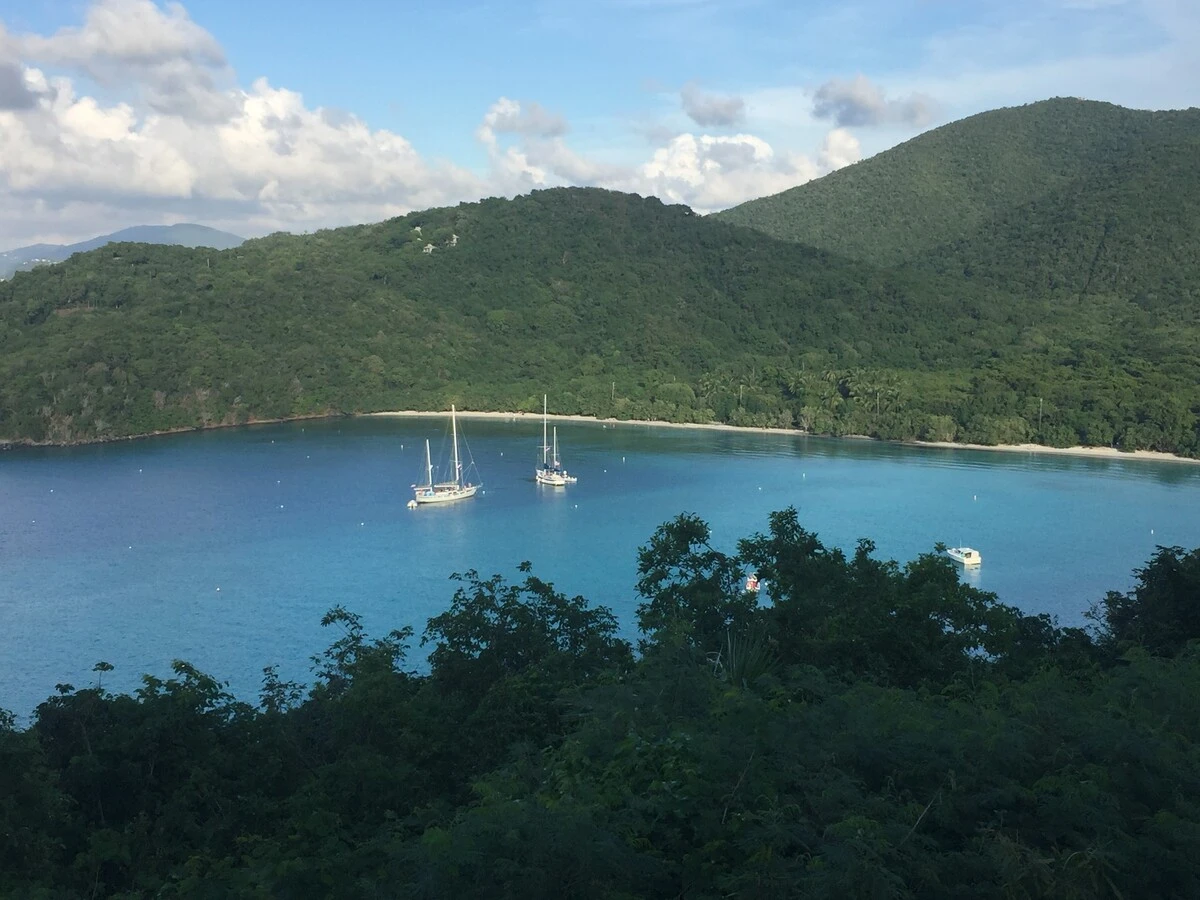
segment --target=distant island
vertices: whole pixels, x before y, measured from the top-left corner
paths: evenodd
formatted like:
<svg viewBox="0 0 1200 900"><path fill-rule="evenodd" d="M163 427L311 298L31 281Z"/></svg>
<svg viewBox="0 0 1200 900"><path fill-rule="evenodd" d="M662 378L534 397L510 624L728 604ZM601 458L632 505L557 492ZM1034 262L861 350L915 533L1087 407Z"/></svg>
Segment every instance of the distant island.
<svg viewBox="0 0 1200 900"><path fill-rule="evenodd" d="M67 443L264 420L401 409L537 410L544 391L555 414L799 429L809 433L990 445L1088 446L1200 456L1200 220L1191 212L1200 205L1200 111L1144 112L1080 100L1051 100L958 121L809 184L710 217L648 198L595 189L556 189L414 213L388 221L303 235L277 234L222 251L116 242L0 284L0 441Z"/></svg>
<svg viewBox="0 0 1200 900"><path fill-rule="evenodd" d="M69 245L49 244L36 244L0 253L0 279L10 278L18 271L25 271L35 267L63 261L76 253L88 252L111 243L128 242L228 249L238 246L244 241L242 237L202 225L180 223L168 226L156 225L136 226Z"/></svg>

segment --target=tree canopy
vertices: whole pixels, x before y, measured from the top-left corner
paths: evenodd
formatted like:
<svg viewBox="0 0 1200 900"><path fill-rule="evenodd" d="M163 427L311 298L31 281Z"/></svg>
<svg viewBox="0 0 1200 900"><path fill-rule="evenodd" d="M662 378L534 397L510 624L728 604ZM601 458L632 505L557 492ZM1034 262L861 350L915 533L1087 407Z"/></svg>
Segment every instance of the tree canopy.
<svg viewBox="0 0 1200 900"><path fill-rule="evenodd" d="M147 677L134 697L103 688L111 663L98 663L92 687L61 685L24 730L0 715L0 897L539 897L648 898L808 897L1187 898L1199 894L1200 713L1193 699L1200 686L1198 549L1159 548L1126 594L1111 593L1094 607L1092 630L1062 628L961 582L953 563L933 551L905 564L878 558L865 538L851 555L824 545L788 508L728 553L710 546L706 523L689 514L661 525L639 554L640 651L619 638L611 611L561 594L522 563L519 582L464 573L446 612L429 620L422 639L434 647L425 671L408 664L409 627L372 639L352 612L334 608L323 620L337 635L313 664L313 685L284 684L267 669L259 704L230 696L216 679L178 661L170 678ZM741 590L746 570L762 578L757 596Z"/></svg>

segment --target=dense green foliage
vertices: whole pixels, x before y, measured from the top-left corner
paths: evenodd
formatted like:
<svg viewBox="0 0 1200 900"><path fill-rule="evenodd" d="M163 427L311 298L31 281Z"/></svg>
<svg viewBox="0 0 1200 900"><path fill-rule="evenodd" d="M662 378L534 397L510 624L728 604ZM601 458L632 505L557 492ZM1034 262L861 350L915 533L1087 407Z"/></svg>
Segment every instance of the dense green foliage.
<svg viewBox="0 0 1200 900"><path fill-rule="evenodd" d="M1111 594L1094 610L1095 632L1059 628L1045 616L1029 616L962 582L947 559L930 553L904 565L875 558L868 540L851 555L826 547L786 509L730 556L711 547L706 523L687 515L661 526L639 555L641 653L619 639L611 612L564 596L523 568L522 583L464 575L448 611L429 621L423 640L433 646L424 674L405 665L410 628L371 640L352 613L336 608L324 620L341 634L314 663L314 687L283 683L268 669L257 707L229 697L218 682L180 661L170 679L147 678L136 696L115 696L103 688L104 662L92 688L61 685L24 731L0 720L0 897L504 897L684 898L775 897L1065 898L1194 897L1200 893L1200 708L1193 702L1200 685L1200 552L1160 547L1129 594ZM746 567L765 578L762 598L739 591Z"/></svg>
<svg viewBox="0 0 1200 900"><path fill-rule="evenodd" d="M853 258L885 264L903 263L987 228L994 221L1057 196L1059 203L1048 205L1044 213L1069 215L1075 203L1095 203L1089 195L1092 181L1124 166L1133 169L1157 191L1170 187L1179 199L1196 200L1200 177L1194 164L1181 173L1170 164L1160 168L1159 151L1183 152L1200 137L1200 109L1155 112L1127 109L1107 103L1063 98L986 112L934 129L878 155L798 187L715 214L716 218ZM1095 204L1079 217L1080 226L1103 228L1107 220L1143 219L1155 213L1154 197L1141 202L1135 192L1103 206L1097 222ZM1051 221L1031 221L1027 239ZM1174 239L1169 231L1159 238ZM1158 248L1146 247L1151 257Z"/></svg>
<svg viewBox="0 0 1200 900"><path fill-rule="evenodd" d="M133 244L103 249L0 285L0 440L75 441L267 418L400 408L536 409L540 391L550 390L556 413L802 427L820 433L995 442L1084 443L1196 453L1200 331L1187 308L1153 309L1132 300L1056 305L1002 297L996 288L934 273L881 271L693 216L687 209L601 191L544 192L304 237L274 236L222 254Z"/></svg>
<svg viewBox="0 0 1200 900"><path fill-rule="evenodd" d="M554 190L417 213L386 222L301 236L273 235L225 252L117 244L0 283L0 441L71 442L262 419L408 408L534 410L546 391L555 413L793 427L820 433L993 443L1084 444L1200 454L1200 220L1196 160L1200 113L1144 113L1079 101L1055 101L966 119L814 183L730 213L769 230L775 214L829 231L799 234L820 250L647 199L590 189Z"/></svg>

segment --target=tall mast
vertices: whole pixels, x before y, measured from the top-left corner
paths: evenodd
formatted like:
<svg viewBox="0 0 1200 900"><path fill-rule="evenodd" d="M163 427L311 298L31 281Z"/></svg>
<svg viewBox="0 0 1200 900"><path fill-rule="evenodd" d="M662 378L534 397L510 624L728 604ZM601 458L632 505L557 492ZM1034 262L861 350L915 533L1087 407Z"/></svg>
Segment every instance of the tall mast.
<svg viewBox="0 0 1200 900"><path fill-rule="evenodd" d="M553 449L552 458L553 464L556 468L559 466L559 462L557 440L557 427L555 426L553 430Z"/></svg>
<svg viewBox="0 0 1200 900"><path fill-rule="evenodd" d="M455 408L453 404L451 409L452 415L452 431L453 441L454 459L455 481L456 485L461 485L461 475L459 457L458 453L456 424L455 413Z"/></svg>
<svg viewBox="0 0 1200 900"><path fill-rule="evenodd" d="M432 475L432 468L429 439L426 439L426 454L427 462L426 466L427 470L427 484L431 489L433 484Z"/></svg>
<svg viewBox="0 0 1200 900"><path fill-rule="evenodd" d="M544 394L543 401L544 410L543 415L543 433L542 458L543 468L547 463L547 452L548 448L547 437L547 395Z"/></svg>

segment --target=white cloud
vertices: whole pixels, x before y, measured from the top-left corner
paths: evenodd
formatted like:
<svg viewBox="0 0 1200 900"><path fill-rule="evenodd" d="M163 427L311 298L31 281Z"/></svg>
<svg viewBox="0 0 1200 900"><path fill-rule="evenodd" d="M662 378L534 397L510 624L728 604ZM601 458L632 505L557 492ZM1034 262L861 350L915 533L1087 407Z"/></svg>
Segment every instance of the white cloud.
<svg viewBox="0 0 1200 900"><path fill-rule="evenodd" d="M819 86L813 93L813 113L817 118L834 120L839 126L871 126L896 123L919 127L927 126L934 117L935 102L927 95L915 94L903 99L887 99L884 90L861 73L851 80L832 79Z"/></svg>
<svg viewBox="0 0 1200 900"><path fill-rule="evenodd" d="M619 166L594 162L571 150L561 139L524 141L507 147L490 146L498 179L511 192L530 188L564 185L592 185L658 197L669 202L687 204L702 213L723 209L752 198L788 189L859 159L858 141L845 129L835 129L827 134L815 157L775 150L768 142L753 134L715 135L685 133L674 135L654 149L650 159L640 164Z"/></svg>
<svg viewBox="0 0 1200 900"><path fill-rule="evenodd" d="M31 108L37 101L37 95L26 79L23 68L20 64L16 45L9 36L0 22L0 110L18 110Z"/></svg>
<svg viewBox="0 0 1200 900"><path fill-rule="evenodd" d="M214 37L191 20L181 4L172 2L161 8L150 0L100 0L90 7L83 26L63 28L50 37L31 35L22 40L26 51L32 57L83 69L92 74L105 74L110 66L142 68L183 60L221 66L225 65L225 54Z"/></svg>
<svg viewBox="0 0 1200 900"><path fill-rule="evenodd" d="M862 149L859 140L845 128L838 128L828 133L822 144L818 159L823 169L827 171L835 170L859 161L862 157Z"/></svg>
<svg viewBox="0 0 1200 900"><path fill-rule="evenodd" d="M757 196L781 191L817 177L821 172L819 165L805 156L776 153L772 147L760 138L747 134L718 136L683 134L656 151L652 159L639 168L634 179L642 193L651 193L667 200L686 204L703 213L725 208Z"/></svg>
<svg viewBox="0 0 1200 900"><path fill-rule="evenodd" d="M299 229L385 216L480 194L482 182L464 169L423 160L406 139L385 130L373 130L355 117L331 116L305 105L301 96L260 79L248 90L229 91L225 95L232 113L222 123L138 110L127 102L104 106L92 97L78 95L69 78L48 80L51 91L33 110L0 112L0 196L7 193L0 216L0 235L23 235L21 209L36 199L58 202L85 199L105 204L102 222L78 223L84 230L106 230L114 219L124 224L141 221L168 199L188 208L191 218L207 221L217 216L245 217L258 230L281 228ZM35 69L30 80L46 81Z"/></svg>
<svg viewBox="0 0 1200 900"><path fill-rule="evenodd" d="M478 196L486 191L481 178L454 165L426 160L400 134L372 129L351 114L307 106L300 95L260 79L247 89L235 86L220 45L175 3L162 9L147 0L102 0L91 8L82 27L63 29L50 36L0 34L0 53L18 54L23 102L0 103L0 248L45 239L74 239L145 221L197 220L245 233L308 228L382 218L412 209ZM103 102L88 89L91 83L127 99ZM0 91L10 87L0 66ZM31 61L63 74L51 76ZM64 211L56 228L54 210ZM31 224L28 210L40 211Z"/></svg>
<svg viewBox="0 0 1200 900"><path fill-rule="evenodd" d="M682 108L689 118L699 127L728 127L741 123L745 118L745 102L741 97L712 94L702 91L695 82L686 83L680 93Z"/></svg>
<svg viewBox="0 0 1200 900"><path fill-rule="evenodd" d="M150 0L99 0L89 8L83 26L63 28L48 37L28 34L16 42L22 58L35 63L79 72L103 87L115 89L135 87L144 103L153 111L215 121L222 120L237 111L223 88L231 87L234 79L222 48L213 36L191 20L182 5L172 2L161 8Z"/></svg>
<svg viewBox="0 0 1200 900"><path fill-rule="evenodd" d="M546 138L560 136L567 131L566 121L559 115L551 113L535 101L523 103L502 96L490 107L477 131L478 138L487 146L495 147L497 134L519 134Z"/></svg>
<svg viewBox="0 0 1200 900"><path fill-rule="evenodd" d="M23 68L14 62L0 61L0 110L18 110L32 108L37 102L37 96L30 88L26 80Z"/></svg>
<svg viewBox="0 0 1200 900"><path fill-rule="evenodd" d="M80 25L45 35L0 33L0 249L46 240L71 241L129 225L151 222L198 221L247 235L377 220L424 207L553 185L594 185L654 195L709 211L792 186L858 158L858 142L841 128L813 135L811 155L797 154L752 133L714 135L675 128L652 129L651 151L615 162L569 144L565 118L532 102L501 97L485 111L475 133L488 155L489 165L482 173L423 157L406 138L341 110L309 106L301 95L263 79L240 87L219 43L176 3L161 7L148 0L96 0ZM723 127L745 118L743 99L706 94L691 84L680 96L693 121Z"/></svg>

